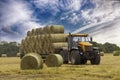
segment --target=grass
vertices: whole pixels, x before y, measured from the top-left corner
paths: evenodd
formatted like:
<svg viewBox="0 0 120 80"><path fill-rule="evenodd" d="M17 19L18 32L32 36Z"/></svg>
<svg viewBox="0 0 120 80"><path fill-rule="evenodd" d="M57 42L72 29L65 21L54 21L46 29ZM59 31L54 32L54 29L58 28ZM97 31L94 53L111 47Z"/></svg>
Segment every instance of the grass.
<svg viewBox="0 0 120 80"><path fill-rule="evenodd" d="M0 58L0 80L120 80L120 56L114 56L111 54L105 54L105 55L101 57L101 64L99 65L91 65L89 61L88 61L87 65L70 65L72 64L65 65L65 64L60 67L48 68L44 63L44 68L41 70L21 70L20 67L20 59L17 57L5 58L7 57L3 58Z"/></svg>

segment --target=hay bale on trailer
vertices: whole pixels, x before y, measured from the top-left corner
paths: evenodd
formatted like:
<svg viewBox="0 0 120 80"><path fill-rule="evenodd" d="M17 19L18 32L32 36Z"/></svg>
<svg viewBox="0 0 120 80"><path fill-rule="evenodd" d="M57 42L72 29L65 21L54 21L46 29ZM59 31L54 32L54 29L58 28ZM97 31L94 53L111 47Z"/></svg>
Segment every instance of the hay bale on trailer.
<svg viewBox="0 0 120 80"><path fill-rule="evenodd" d="M68 34L50 34L51 41L54 43L57 42L66 42Z"/></svg>
<svg viewBox="0 0 120 80"><path fill-rule="evenodd" d="M36 53L29 53L27 54L22 58L20 67L21 67L22 70L33 69L42 69L43 67L43 63L42 59L40 55Z"/></svg>
<svg viewBox="0 0 120 80"><path fill-rule="evenodd" d="M68 43L66 42L60 42L56 43L52 43L52 44L54 48L54 49L58 49L62 47L68 47Z"/></svg>
<svg viewBox="0 0 120 80"><path fill-rule="evenodd" d="M50 34L51 32L51 27L49 26L45 26L43 29L43 34Z"/></svg>
<svg viewBox="0 0 120 80"><path fill-rule="evenodd" d="M48 40L54 43L57 42L67 42L67 39L66 39L68 35L69 34L41 34L41 37L38 38L46 38L43 40Z"/></svg>
<svg viewBox="0 0 120 80"><path fill-rule="evenodd" d="M52 51L52 42L50 37L49 34L43 34L45 35L41 35L42 42L41 40L42 44L42 52L45 53L51 53Z"/></svg>
<svg viewBox="0 0 120 80"><path fill-rule="evenodd" d="M49 67L60 67L63 63L63 59L61 55L57 54L52 54L48 55L48 56L45 61L45 64Z"/></svg>
<svg viewBox="0 0 120 80"><path fill-rule="evenodd" d="M51 33L55 34L64 33L64 26L60 25L54 25L50 26L46 26L43 28L43 32L48 34Z"/></svg>
<svg viewBox="0 0 120 80"><path fill-rule="evenodd" d="M60 33L64 33L64 26L60 25L53 25L50 27L51 33L56 33L54 34Z"/></svg>
<svg viewBox="0 0 120 80"><path fill-rule="evenodd" d="M27 36L31 36L31 31L28 31L27 34Z"/></svg>
<svg viewBox="0 0 120 80"><path fill-rule="evenodd" d="M31 34L32 35L36 35L36 29L32 29Z"/></svg>
<svg viewBox="0 0 120 80"><path fill-rule="evenodd" d="M19 52L23 54L26 53L26 42L24 38L21 42L20 49L19 47Z"/></svg>
<svg viewBox="0 0 120 80"><path fill-rule="evenodd" d="M38 35L44 34L43 33L43 28L38 28Z"/></svg>

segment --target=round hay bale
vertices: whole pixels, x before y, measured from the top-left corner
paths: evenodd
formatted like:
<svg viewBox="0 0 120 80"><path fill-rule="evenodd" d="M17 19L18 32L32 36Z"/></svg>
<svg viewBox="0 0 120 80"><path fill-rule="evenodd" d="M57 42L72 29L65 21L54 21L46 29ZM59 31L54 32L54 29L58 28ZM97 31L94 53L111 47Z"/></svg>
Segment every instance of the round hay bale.
<svg viewBox="0 0 120 80"><path fill-rule="evenodd" d="M25 40L23 39L22 38L21 45L24 44Z"/></svg>
<svg viewBox="0 0 120 80"><path fill-rule="evenodd" d="M44 40L48 40L54 43L57 42L67 42L67 38L68 34L42 34L40 38L44 38Z"/></svg>
<svg viewBox="0 0 120 80"><path fill-rule="evenodd" d="M43 33L46 34L50 34L51 32L50 26L45 26L43 29Z"/></svg>
<svg viewBox="0 0 120 80"><path fill-rule="evenodd" d="M104 56L104 52L100 52L100 56Z"/></svg>
<svg viewBox="0 0 120 80"><path fill-rule="evenodd" d="M51 40L53 42L66 42L66 37L67 39L68 34L50 34Z"/></svg>
<svg viewBox="0 0 120 80"><path fill-rule="evenodd" d="M114 51L113 54L113 56L119 56L120 55L120 51Z"/></svg>
<svg viewBox="0 0 120 80"><path fill-rule="evenodd" d="M39 28L36 28L36 35L39 35Z"/></svg>
<svg viewBox="0 0 120 80"><path fill-rule="evenodd" d="M64 33L64 26L60 25L53 25L50 27L51 33Z"/></svg>
<svg viewBox="0 0 120 80"><path fill-rule="evenodd" d="M43 63L42 59L40 55L36 53L29 53L27 54L23 57L21 61L21 65L20 65L22 70L31 69L42 69L43 67Z"/></svg>
<svg viewBox="0 0 120 80"><path fill-rule="evenodd" d="M68 47L68 43L66 42L62 42L58 43L52 43L52 44L54 48L54 49L58 49L62 47Z"/></svg>
<svg viewBox="0 0 120 80"><path fill-rule="evenodd" d="M31 36L31 31L28 31L27 34L27 36Z"/></svg>
<svg viewBox="0 0 120 80"><path fill-rule="evenodd" d="M7 54L1 54L1 57L7 57Z"/></svg>
<svg viewBox="0 0 120 80"><path fill-rule="evenodd" d="M48 38L48 34L45 34L43 38L42 43L43 53L49 53L48 46L49 48L49 44L50 42L49 41L51 40L49 39Z"/></svg>
<svg viewBox="0 0 120 80"><path fill-rule="evenodd" d="M46 59L45 64L49 67L60 67L63 63L63 59L61 55L57 54L50 54Z"/></svg>
<svg viewBox="0 0 120 80"><path fill-rule="evenodd" d="M38 35L43 34L43 29L42 28L38 28L38 32L40 34Z"/></svg>
<svg viewBox="0 0 120 80"><path fill-rule="evenodd" d="M36 35L36 29L32 29L32 33L31 31L32 35Z"/></svg>
<svg viewBox="0 0 120 80"><path fill-rule="evenodd" d="M37 39L36 46L37 53L41 53L42 51L42 44L41 35L37 35Z"/></svg>

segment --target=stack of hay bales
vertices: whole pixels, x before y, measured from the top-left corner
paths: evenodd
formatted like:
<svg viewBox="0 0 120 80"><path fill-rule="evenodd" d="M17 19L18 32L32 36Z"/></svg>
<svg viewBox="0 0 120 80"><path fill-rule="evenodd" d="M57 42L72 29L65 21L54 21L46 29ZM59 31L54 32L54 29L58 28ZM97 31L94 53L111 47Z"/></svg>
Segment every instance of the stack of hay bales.
<svg viewBox="0 0 120 80"><path fill-rule="evenodd" d="M36 53L40 55L37 55L38 56L42 55L41 56L43 55L41 54L50 54L46 60L46 64L49 68L49 66L52 67L56 67L61 66L63 62L63 58L60 57L60 55L54 54L54 52L55 50L60 48L63 47L67 47L68 45L66 41L66 39L68 35L69 34L64 34L64 26L58 25L55 25L51 26L46 26L42 28L32 29L32 30L27 32L27 37L26 35L25 39L22 40L21 45L19 51L21 53L26 55L22 58L21 63L21 69L38 69L37 65L32 62L30 64L26 64L29 63L32 59L36 60L38 62L39 62L37 58L35 54L27 54L30 53ZM35 67L31 66L30 68L29 65L36 65ZM53 57L53 59L49 59L51 58ZM52 60L51 62L48 60ZM52 61L56 61L56 62L52 62ZM48 64L50 63L51 65ZM29 62L28 60L29 58ZM51 64L53 63L53 65ZM55 55L52 55L53 54ZM28 57L29 56L31 57Z"/></svg>
<svg viewBox="0 0 120 80"><path fill-rule="evenodd" d="M22 40L20 48L20 53L24 53L25 54L31 52L35 52L40 54L42 53L43 55L43 53L47 54L45 53L49 54L54 52L54 50L62 47L67 47L68 45L66 41L66 39L68 35L69 34L64 34L64 27L60 25L56 25L52 26L46 26L43 28L32 29L32 30L27 32L27 34L26 38Z"/></svg>

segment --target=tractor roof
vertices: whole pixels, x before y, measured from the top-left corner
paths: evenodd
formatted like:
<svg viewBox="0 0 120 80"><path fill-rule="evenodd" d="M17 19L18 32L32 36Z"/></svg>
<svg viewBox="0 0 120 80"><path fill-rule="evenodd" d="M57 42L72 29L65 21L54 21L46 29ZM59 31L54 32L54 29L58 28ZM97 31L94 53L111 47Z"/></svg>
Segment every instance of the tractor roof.
<svg viewBox="0 0 120 80"><path fill-rule="evenodd" d="M85 33L83 34L72 34L69 36L78 37L87 37L89 35Z"/></svg>

